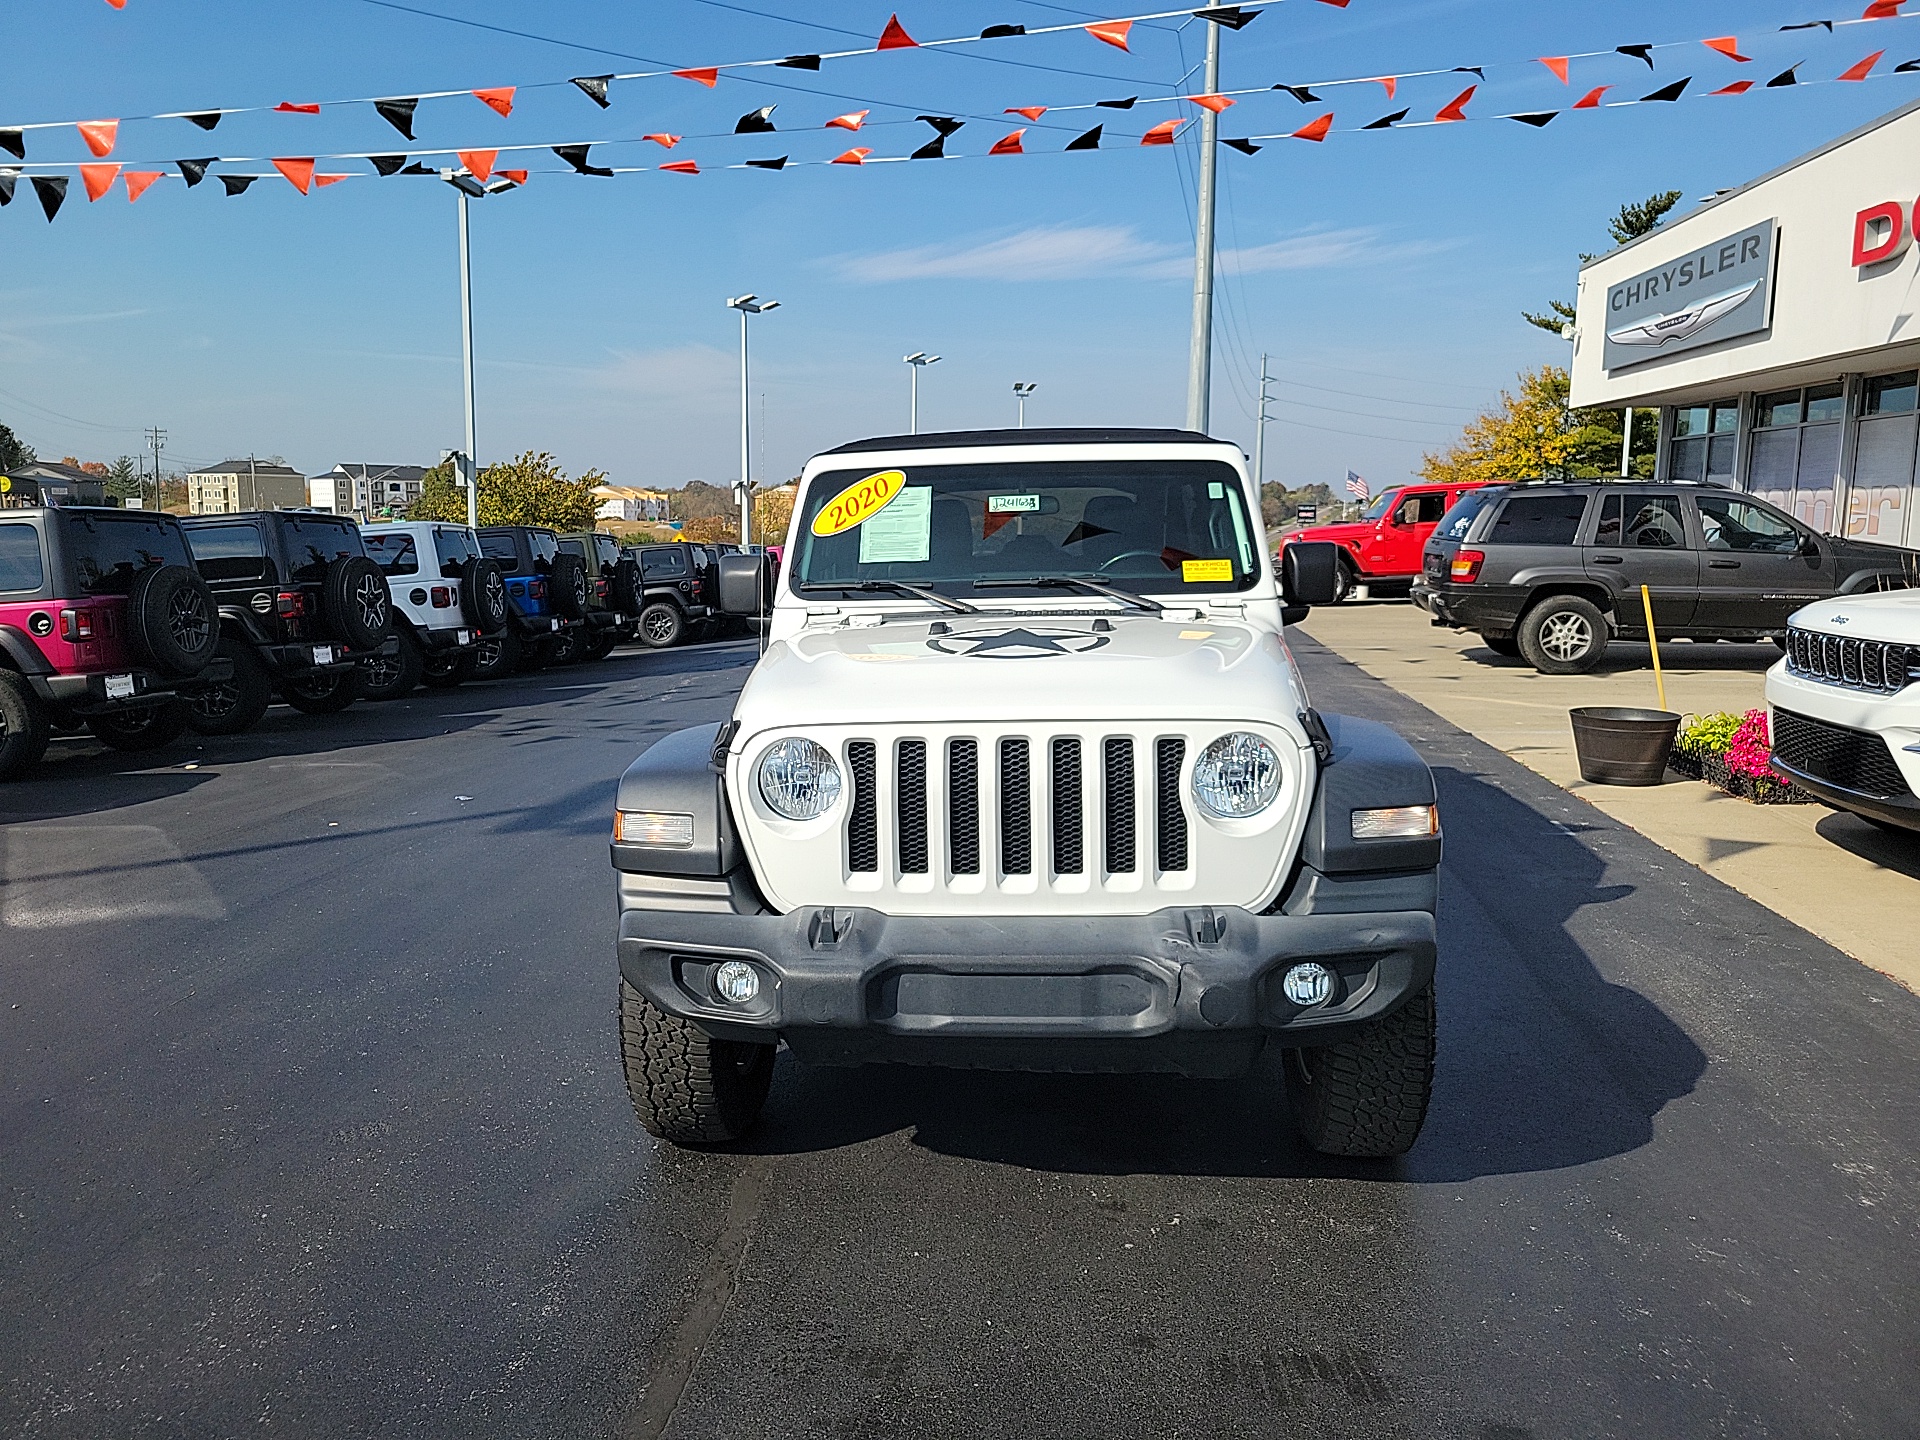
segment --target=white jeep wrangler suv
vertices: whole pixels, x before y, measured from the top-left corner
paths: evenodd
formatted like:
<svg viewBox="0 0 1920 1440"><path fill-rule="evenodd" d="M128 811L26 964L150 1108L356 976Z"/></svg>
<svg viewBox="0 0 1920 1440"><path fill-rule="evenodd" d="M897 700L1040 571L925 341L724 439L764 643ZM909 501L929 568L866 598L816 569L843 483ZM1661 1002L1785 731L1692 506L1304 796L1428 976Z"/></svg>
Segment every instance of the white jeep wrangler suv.
<svg viewBox="0 0 1920 1440"><path fill-rule="evenodd" d="M860 441L817 456L804 468L763 654L727 723L676 732L644 753L620 780L612 852L618 876L621 1031L628 1086L643 1125L675 1143L726 1142L750 1125L765 1098L779 1042L803 1063L901 1062L1004 1069L1242 1074L1269 1044L1284 1048L1295 1116L1308 1143L1331 1153L1379 1157L1405 1152L1423 1124L1433 1074L1436 869L1442 846L1431 773L1410 747L1383 725L1313 712L1281 635L1286 604L1331 601L1333 547L1292 546L1286 599L1264 543L1258 496L1236 447L1181 430L1017 430L915 435ZM723 557L719 602L730 615L760 612L773 586L763 556Z"/></svg>
<svg viewBox="0 0 1920 1440"><path fill-rule="evenodd" d="M1804 607L1790 618L1785 657L1769 671L1766 687L1775 768L1831 806L1847 810L1884 827L1920 831L1920 589L1833 598Z"/></svg>

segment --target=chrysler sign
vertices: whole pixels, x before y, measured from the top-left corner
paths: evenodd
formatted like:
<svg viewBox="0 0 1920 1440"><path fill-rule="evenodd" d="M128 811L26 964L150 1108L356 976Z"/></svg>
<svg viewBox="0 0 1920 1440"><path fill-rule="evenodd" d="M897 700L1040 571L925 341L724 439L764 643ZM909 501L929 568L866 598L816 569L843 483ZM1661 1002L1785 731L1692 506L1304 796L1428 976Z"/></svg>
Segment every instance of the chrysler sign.
<svg viewBox="0 0 1920 1440"><path fill-rule="evenodd" d="M1764 330L1770 322L1771 284L1776 228L1772 219L1685 253L1672 261L1612 285L1607 292L1603 365L1610 371Z"/></svg>

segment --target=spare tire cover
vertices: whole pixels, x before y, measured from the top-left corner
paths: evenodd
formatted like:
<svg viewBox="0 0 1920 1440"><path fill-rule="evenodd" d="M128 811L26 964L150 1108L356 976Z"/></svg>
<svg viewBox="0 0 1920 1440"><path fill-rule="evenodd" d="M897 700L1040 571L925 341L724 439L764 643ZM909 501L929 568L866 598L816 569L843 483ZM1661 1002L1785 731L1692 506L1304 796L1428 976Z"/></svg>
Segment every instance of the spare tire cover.
<svg viewBox="0 0 1920 1440"><path fill-rule="evenodd" d="M589 585L584 563L578 556L562 550L551 562L547 579L550 600L556 612L564 618L578 620L586 617L589 592Z"/></svg>
<svg viewBox="0 0 1920 1440"><path fill-rule="evenodd" d="M375 649L386 640L392 629L392 606L386 579L379 566L365 556L342 556L329 563L322 580L321 609L327 632L357 649Z"/></svg>
<svg viewBox="0 0 1920 1440"><path fill-rule="evenodd" d="M460 583L461 607L466 621L487 636L497 634L506 627L509 616L507 588L502 570L496 561L483 557L472 557L462 567Z"/></svg>
<svg viewBox="0 0 1920 1440"><path fill-rule="evenodd" d="M127 626L129 639L136 654L162 672L180 679L196 675L214 658L221 636L217 602L198 572L184 565L149 566L136 576L127 599Z"/></svg>

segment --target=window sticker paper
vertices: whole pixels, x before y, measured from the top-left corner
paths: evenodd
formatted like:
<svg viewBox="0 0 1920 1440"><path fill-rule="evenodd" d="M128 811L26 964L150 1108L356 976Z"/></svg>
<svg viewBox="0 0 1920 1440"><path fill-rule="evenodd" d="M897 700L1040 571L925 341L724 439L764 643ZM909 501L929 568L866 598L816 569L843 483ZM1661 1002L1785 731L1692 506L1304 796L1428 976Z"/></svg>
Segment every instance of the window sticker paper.
<svg viewBox="0 0 1920 1440"><path fill-rule="evenodd" d="M861 525L893 501L905 486L906 478L903 471L891 470L876 473L853 483L825 504L812 520L811 531L815 536L829 537Z"/></svg>
<svg viewBox="0 0 1920 1440"><path fill-rule="evenodd" d="M931 486L903 486L884 504L884 508L870 515L860 526L859 563L923 563L930 559Z"/></svg>
<svg viewBox="0 0 1920 1440"><path fill-rule="evenodd" d="M1039 513L1041 509L1041 497L1037 494L1018 494L1014 495L996 495L988 497L987 514L1006 514Z"/></svg>
<svg viewBox="0 0 1920 1440"><path fill-rule="evenodd" d="M1228 559L1190 559L1182 562L1181 569L1183 583L1230 582L1234 579L1232 561Z"/></svg>

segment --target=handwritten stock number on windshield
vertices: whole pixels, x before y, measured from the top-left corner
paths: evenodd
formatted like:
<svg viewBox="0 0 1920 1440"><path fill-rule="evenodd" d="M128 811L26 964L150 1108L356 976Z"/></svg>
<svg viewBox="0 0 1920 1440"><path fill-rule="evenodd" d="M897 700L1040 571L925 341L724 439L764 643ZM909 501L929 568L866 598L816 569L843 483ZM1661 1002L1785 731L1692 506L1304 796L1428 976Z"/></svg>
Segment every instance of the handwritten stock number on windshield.
<svg viewBox="0 0 1920 1440"><path fill-rule="evenodd" d="M857 527L878 512L898 496L905 487L906 477L903 471L889 470L870 475L854 483L827 502L816 515L811 526L812 535L830 537Z"/></svg>

